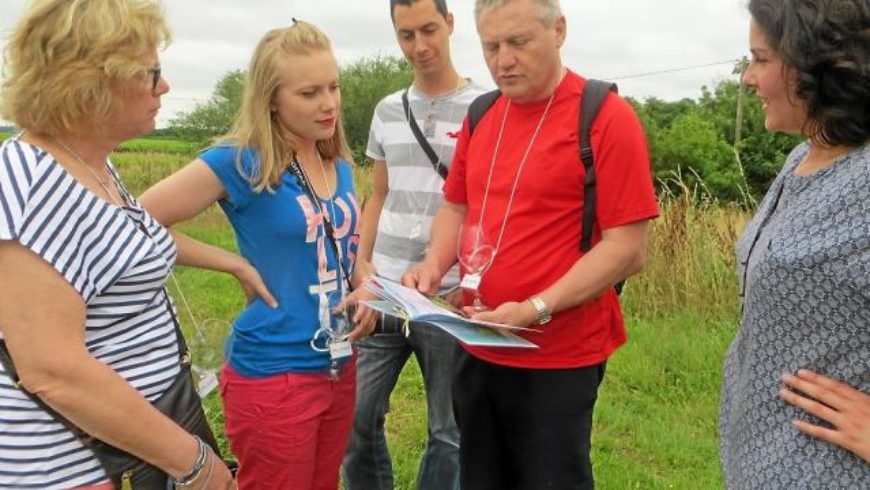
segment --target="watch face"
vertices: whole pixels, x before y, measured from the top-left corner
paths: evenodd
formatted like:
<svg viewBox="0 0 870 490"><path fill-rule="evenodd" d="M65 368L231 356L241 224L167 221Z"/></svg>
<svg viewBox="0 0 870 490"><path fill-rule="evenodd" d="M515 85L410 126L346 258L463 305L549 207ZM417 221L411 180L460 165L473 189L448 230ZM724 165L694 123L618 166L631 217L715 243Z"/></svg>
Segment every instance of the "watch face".
<svg viewBox="0 0 870 490"><path fill-rule="evenodd" d="M546 305L543 300L539 297L535 297L530 300L536 310L537 316L537 324L544 324L550 321L552 317Z"/></svg>

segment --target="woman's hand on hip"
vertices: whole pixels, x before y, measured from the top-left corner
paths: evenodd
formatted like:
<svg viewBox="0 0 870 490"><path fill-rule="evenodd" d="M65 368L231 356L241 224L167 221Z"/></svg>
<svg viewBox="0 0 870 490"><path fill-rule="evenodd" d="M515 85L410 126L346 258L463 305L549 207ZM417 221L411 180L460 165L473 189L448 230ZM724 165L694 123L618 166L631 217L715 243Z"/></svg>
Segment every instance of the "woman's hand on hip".
<svg viewBox="0 0 870 490"><path fill-rule="evenodd" d="M783 400L829 423L832 427L825 427L798 420L793 421L796 428L802 432L848 450L870 463L870 396L848 385L811 371L801 369L794 375L785 373L782 378L784 385L779 394Z"/></svg>
<svg viewBox="0 0 870 490"><path fill-rule="evenodd" d="M266 286L258 271L243 257L239 256L239 262L233 271L233 275L238 281L246 297L248 303L252 302L256 297L260 297L270 307L274 309L278 307L278 302L270 292Z"/></svg>

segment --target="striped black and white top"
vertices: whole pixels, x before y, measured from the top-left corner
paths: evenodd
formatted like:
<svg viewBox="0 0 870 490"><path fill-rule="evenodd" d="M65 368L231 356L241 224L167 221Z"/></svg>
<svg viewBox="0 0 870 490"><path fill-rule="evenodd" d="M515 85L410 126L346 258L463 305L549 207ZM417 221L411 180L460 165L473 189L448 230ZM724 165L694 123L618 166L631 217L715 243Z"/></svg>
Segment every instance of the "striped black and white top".
<svg viewBox="0 0 870 490"><path fill-rule="evenodd" d="M407 269L423 259L429 240L430 229L436 213L442 203L442 187L444 183L410 129L408 116L403 108L402 97L403 89L387 96L377 104L372 120L366 152L370 159L386 162L389 191L380 214L372 261L380 276L399 281ZM436 97L430 97L412 85L407 92L411 111L425 137L442 163L449 168L462 124L472 100L487 91L472 81L452 93ZM459 283L458 267L453 267L441 281L442 290L449 289Z"/></svg>
<svg viewBox="0 0 870 490"><path fill-rule="evenodd" d="M151 402L167 389L179 372L178 345L169 309L171 305L162 288L177 255L170 235L128 195L126 208L118 208L102 200L80 184L48 152L14 137L0 145L0 240L14 240L42 258L80 293L87 307L85 341L90 354L113 369ZM14 386L7 373L0 366L0 488L69 488L102 482L107 478L97 460L73 435Z"/></svg>

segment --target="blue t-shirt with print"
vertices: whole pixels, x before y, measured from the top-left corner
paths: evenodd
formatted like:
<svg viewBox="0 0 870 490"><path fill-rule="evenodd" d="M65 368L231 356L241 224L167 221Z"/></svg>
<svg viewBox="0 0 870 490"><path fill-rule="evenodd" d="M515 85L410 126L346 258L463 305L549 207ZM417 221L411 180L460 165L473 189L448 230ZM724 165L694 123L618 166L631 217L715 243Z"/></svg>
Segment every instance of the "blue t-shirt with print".
<svg viewBox="0 0 870 490"><path fill-rule="evenodd" d="M272 191L254 192L248 177L256 173L258 158L255 150L248 148L242 152L241 165L237 165L238 146L215 146L203 152L200 157L216 175L224 186L227 196L219 203L234 229L240 253L257 269L269 290L277 299L279 306L273 310L259 297L245 307L235 320L225 346L226 358L233 369L245 376L258 377L291 372L312 372L328 369L330 362L329 353L314 350L311 345L312 338L320 326L318 313L321 299L320 287L332 301L340 294L338 278L351 271L358 246L359 209L354 194L352 169L346 161L338 160L336 165L338 186L331 200L320 199L321 210L331 219L344 267L340 276L333 247L325 236L321 216L293 173L288 170L281 175L281 184ZM322 336L316 343L316 347L325 347Z"/></svg>

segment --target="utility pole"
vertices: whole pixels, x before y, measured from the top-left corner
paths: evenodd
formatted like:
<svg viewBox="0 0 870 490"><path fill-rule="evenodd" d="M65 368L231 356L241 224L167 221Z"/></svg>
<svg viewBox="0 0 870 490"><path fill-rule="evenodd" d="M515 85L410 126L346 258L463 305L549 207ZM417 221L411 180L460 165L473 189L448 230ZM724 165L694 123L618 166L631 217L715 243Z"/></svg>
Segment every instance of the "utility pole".
<svg viewBox="0 0 870 490"><path fill-rule="evenodd" d="M733 145L736 149L740 143L742 130L742 123L744 115L745 86L741 81L738 86L737 103L735 126L734 143Z"/></svg>

